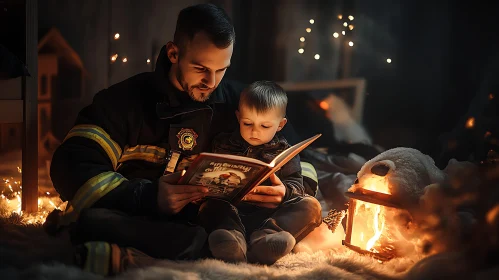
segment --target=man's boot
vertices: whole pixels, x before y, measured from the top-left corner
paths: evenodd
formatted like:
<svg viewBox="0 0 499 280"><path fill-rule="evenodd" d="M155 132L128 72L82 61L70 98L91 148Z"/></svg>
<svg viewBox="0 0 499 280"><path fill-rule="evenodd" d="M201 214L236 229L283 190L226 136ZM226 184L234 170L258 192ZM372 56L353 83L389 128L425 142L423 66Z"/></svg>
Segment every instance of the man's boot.
<svg viewBox="0 0 499 280"><path fill-rule="evenodd" d="M98 275L107 276L117 275L125 271L136 268L143 268L157 264L160 260L151 257L136 249L132 248L119 247L118 245L105 242L97 242L87 242L76 247L75 258L75 264L84 270Z"/></svg>

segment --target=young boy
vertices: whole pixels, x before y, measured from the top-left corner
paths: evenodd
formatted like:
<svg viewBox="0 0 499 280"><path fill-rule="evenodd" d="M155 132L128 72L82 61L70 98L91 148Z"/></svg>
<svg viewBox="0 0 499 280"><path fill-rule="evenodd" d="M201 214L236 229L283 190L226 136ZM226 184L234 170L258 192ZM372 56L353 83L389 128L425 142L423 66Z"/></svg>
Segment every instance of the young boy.
<svg viewBox="0 0 499 280"><path fill-rule="evenodd" d="M205 227L210 234L208 240L210 251L215 258L230 262L249 262L265 264L272 264L293 250L293 246L320 224L321 220L320 204L313 196L308 196L303 184L299 156L295 156L276 173L272 181L280 180L286 189L283 199L277 208L267 208L251 202L251 196L259 196L258 192L251 191L236 208L221 201L215 200L208 200L201 206L200 219L205 221ZM239 105L236 115L240 126L239 131L220 134L214 139L212 152L217 153L240 155L259 159L266 162L270 162L280 153L290 146L287 142L278 132L283 128L287 121L286 116L287 97L285 91L276 83L268 81L259 81L252 84L241 93ZM271 186L272 182L268 180L262 185Z"/></svg>

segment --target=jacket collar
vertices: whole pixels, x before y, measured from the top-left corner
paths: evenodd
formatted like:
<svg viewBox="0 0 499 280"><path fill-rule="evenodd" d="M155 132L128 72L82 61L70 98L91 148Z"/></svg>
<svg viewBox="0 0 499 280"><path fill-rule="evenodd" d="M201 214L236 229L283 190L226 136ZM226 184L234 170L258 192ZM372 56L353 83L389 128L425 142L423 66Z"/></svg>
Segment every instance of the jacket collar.
<svg viewBox="0 0 499 280"><path fill-rule="evenodd" d="M156 64L156 68L154 73L157 87L160 92L164 97L164 101L166 106L173 107L178 107L183 105L179 100L177 94L187 94L184 92L182 92L175 88L168 79L168 73L172 65L168 58L166 54L166 46L163 46L158 57ZM200 103L205 105L217 103L225 103L225 99L223 89L223 80L211 95L209 99L206 102Z"/></svg>

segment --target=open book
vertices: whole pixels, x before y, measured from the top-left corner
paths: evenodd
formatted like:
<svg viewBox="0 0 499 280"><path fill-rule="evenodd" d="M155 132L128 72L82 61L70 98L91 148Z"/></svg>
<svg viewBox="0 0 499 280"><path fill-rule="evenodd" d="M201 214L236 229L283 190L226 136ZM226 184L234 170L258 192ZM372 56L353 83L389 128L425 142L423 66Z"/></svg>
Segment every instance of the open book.
<svg viewBox="0 0 499 280"><path fill-rule="evenodd" d="M225 154L201 153L192 163L183 176L179 179L179 184L190 185L202 185L208 187L209 191L207 198L215 198L227 200L234 204L238 202L249 192L256 186L260 185L272 174L279 170L285 164L314 141L322 135L318 134L310 138L290 147L275 157L273 161L268 163L255 159L247 157Z"/></svg>

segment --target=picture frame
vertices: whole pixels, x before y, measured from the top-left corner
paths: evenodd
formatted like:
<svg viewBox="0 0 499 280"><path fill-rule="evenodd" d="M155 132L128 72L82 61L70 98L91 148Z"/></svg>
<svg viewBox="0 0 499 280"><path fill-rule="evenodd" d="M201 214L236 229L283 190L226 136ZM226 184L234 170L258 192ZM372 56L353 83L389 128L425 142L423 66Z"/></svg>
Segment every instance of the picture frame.
<svg viewBox="0 0 499 280"><path fill-rule="evenodd" d="M344 99L346 103L350 106L352 116L357 123L361 124L363 115L365 94L367 81L362 78L352 78L350 79L315 81L291 82L282 82L278 83L288 94L288 96L296 94L305 93L313 95L318 99L323 98L332 93L337 95Z"/></svg>

